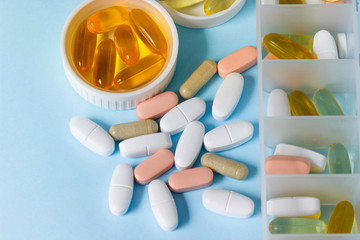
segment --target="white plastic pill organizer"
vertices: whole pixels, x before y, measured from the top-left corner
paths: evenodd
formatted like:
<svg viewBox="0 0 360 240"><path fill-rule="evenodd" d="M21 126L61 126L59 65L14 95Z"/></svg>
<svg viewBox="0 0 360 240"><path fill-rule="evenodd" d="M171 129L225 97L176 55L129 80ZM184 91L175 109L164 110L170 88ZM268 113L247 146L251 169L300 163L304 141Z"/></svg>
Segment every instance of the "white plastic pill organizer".
<svg viewBox="0 0 360 240"><path fill-rule="evenodd" d="M269 229L269 224L273 218L267 215L266 201L272 198L290 196L311 196L319 198L321 202L321 219L328 223L331 214L334 207L339 201L348 200L355 206L360 200L360 161L359 157L360 111L360 91L357 4L356 0L345 0L343 4L279 5L262 5L261 0L257 0L257 28L258 50L258 87L260 108L259 124L261 173L262 181L262 195L263 239L269 240L278 239L295 240L328 239L360 239L360 232L355 228L352 234L270 234ZM348 37L352 39L354 48L348 58L336 60L262 60L267 52L261 51L264 36L269 33L314 35L318 30L327 30L335 37L337 33L346 33ZM278 143L287 143L309 148L326 155L328 146L336 142L342 142L348 150L353 174L328 174L327 167L324 173L305 175L266 175L264 167L265 158L273 154L275 147ZM271 90L278 88L284 89L288 93L296 89L302 90L311 98L314 91L321 87L326 88L333 93L344 111L345 116L320 116L282 117L266 117L267 100Z"/></svg>

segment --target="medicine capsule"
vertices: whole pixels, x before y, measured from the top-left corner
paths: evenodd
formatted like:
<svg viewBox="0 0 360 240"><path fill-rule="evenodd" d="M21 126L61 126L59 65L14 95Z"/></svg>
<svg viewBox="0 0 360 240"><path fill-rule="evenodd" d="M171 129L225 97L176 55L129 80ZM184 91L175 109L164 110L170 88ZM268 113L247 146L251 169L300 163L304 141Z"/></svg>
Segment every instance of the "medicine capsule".
<svg viewBox="0 0 360 240"><path fill-rule="evenodd" d="M214 14L225 10L231 7L232 5L236 0L221 0L223 1L215 0L206 0L204 7L205 14L208 15Z"/></svg>
<svg viewBox="0 0 360 240"><path fill-rule="evenodd" d="M116 50L114 42L110 39L106 39L101 42L97 48L95 56L94 70L93 77L93 81L94 85L98 86L98 87L106 89L110 89L113 83L113 79L115 70L116 58Z"/></svg>
<svg viewBox="0 0 360 240"><path fill-rule="evenodd" d="M201 2L205 0L160 0L163 1L169 6L174 9L179 9L191 6Z"/></svg>
<svg viewBox="0 0 360 240"><path fill-rule="evenodd" d="M157 54L151 54L139 60L137 64L127 67L123 69L115 76L114 81L115 86L120 90L130 90L145 84L154 79L159 73L163 67L165 63L165 59L161 55Z"/></svg>
<svg viewBox="0 0 360 240"><path fill-rule="evenodd" d="M156 22L146 13L142 10L138 9L132 9L129 14L129 19L132 26L138 36L149 49L151 51L155 53L162 53L166 52L167 48L167 42L161 30Z"/></svg>
<svg viewBox="0 0 360 240"><path fill-rule="evenodd" d="M127 20L128 16L128 12L124 7L120 6L114 6L112 7L106 8L99 11L90 16L88 20L87 21L87 26L89 31L96 34L99 34L107 32L114 30L117 26L123 23Z"/></svg>
<svg viewBox="0 0 360 240"><path fill-rule="evenodd" d="M314 55L313 45L314 39L314 37L312 36L306 35L288 34L284 34L284 36L292 40L308 50L310 53Z"/></svg>
<svg viewBox="0 0 360 240"><path fill-rule="evenodd" d="M350 161L347 150L343 144L339 143L335 143L330 146L328 150L327 157L329 173L332 174L351 174L351 168Z"/></svg>
<svg viewBox="0 0 360 240"><path fill-rule="evenodd" d="M136 121L127 123L119 124L111 126L109 130L110 135L115 139L113 140L122 140L138 136L147 134L156 133L158 130L158 125L156 121L152 120L145 120L143 121Z"/></svg>
<svg viewBox="0 0 360 240"><path fill-rule="evenodd" d="M274 234L317 234L326 233L327 229L327 226L325 222L321 220L317 219L309 218L295 218L289 217L291 218L277 218L270 222L269 229L270 232Z"/></svg>
<svg viewBox="0 0 360 240"><path fill-rule="evenodd" d="M316 57L312 54L304 47L300 45L294 41L288 38L283 35L275 33L269 33L264 37L263 46L265 51L270 52L280 59L316 59Z"/></svg>
<svg viewBox="0 0 360 240"><path fill-rule="evenodd" d="M86 21L83 21L78 27L76 33L75 32L73 51L73 61L78 71L83 74L88 72L91 68L93 64L96 46L97 40L97 36L94 34L88 31L86 24Z"/></svg>
<svg viewBox="0 0 360 240"><path fill-rule="evenodd" d="M304 93L300 91L296 90L296 91L291 92L289 96L289 102L291 111L294 117L295 116L318 116L319 114L316 109L314 105L308 96Z"/></svg>
<svg viewBox="0 0 360 240"><path fill-rule="evenodd" d="M226 176L239 180L245 179L248 175L248 168L243 164L227 158L222 157L218 155L211 153L205 153L201 158L201 162L202 166L207 167L216 172L225 176Z"/></svg>
<svg viewBox="0 0 360 240"><path fill-rule="evenodd" d="M279 0L279 4L304 4L306 3L305 0Z"/></svg>
<svg viewBox="0 0 360 240"><path fill-rule="evenodd" d="M200 65L191 75L181 86L179 90L180 94L183 98L188 99L194 96L214 75L217 71L217 65L214 61L210 60L204 60Z"/></svg>
<svg viewBox="0 0 360 240"><path fill-rule="evenodd" d="M340 106L334 97L331 93L331 92L326 89L322 88L323 89L319 89L314 93L313 98L313 102L316 108L320 115L344 115L344 114Z"/></svg>
<svg viewBox="0 0 360 240"><path fill-rule="evenodd" d="M354 219L354 209L351 203L347 201L341 201L341 202L337 204L332 213L328 226L327 233L351 233Z"/></svg>
<svg viewBox="0 0 360 240"><path fill-rule="evenodd" d="M132 65L136 64L139 60L140 56L140 52L138 43L137 39L130 26L124 24L119 26L118 26L114 32L114 39L115 45L119 55L124 63L128 65Z"/></svg>

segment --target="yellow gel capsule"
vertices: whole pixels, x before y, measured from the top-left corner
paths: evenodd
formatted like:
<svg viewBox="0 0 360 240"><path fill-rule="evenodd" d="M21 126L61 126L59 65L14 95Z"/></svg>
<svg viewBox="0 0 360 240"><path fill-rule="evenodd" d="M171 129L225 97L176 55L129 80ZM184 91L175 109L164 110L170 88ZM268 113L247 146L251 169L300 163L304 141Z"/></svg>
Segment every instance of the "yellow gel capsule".
<svg viewBox="0 0 360 240"><path fill-rule="evenodd" d="M321 215L321 212L318 213L313 215L305 216L301 216L304 218L310 218L319 219Z"/></svg>
<svg viewBox="0 0 360 240"><path fill-rule="evenodd" d="M140 86L147 83L156 77L161 70L165 63L165 59L161 55L157 54L151 54L139 60L139 62L135 65L129 66L121 70L116 76L114 80L115 87L119 90L130 90Z"/></svg>
<svg viewBox="0 0 360 240"><path fill-rule="evenodd" d="M99 11L90 16L88 20L87 21L87 26L90 32L94 33L99 34L107 32L114 30L117 26L123 23L127 20L128 16L128 12L124 7L120 6L114 6L112 7L106 8Z"/></svg>
<svg viewBox="0 0 360 240"><path fill-rule="evenodd" d="M167 5L174 9L179 9L191 6L201 2L205 0L161 0L159 1L164 1Z"/></svg>
<svg viewBox="0 0 360 240"><path fill-rule="evenodd" d="M295 90L289 94L289 103L291 111L294 117L295 116L318 116L319 114L316 109L314 105L308 96L302 92L297 90Z"/></svg>
<svg viewBox="0 0 360 240"><path fill-rule="evenodd" d="M116 60L116 50L114 42L110 39L107 38L100 43L97 48L95 56L95 60L93 77L93 81L94 85L98 86L98 87L106 89L110 89L113 83L113 79L114 75Z"/></svg>
<svg viewBox="0 0 360 240"><path fill-rule="evenodd" d="M307 35L289 34L284 34L284 36L294 41L300 45L305 48L312 54L315 56L314 54L313 47L313 43L314 37L312 36Z"/></svg>
<svg viewBox="0 0 360 240"><path fill-rule="evenodd" d="M300 45L294 41L288 38L283 35L275 33L270 33L266 35L265 35L263 43L264 50L271 53L280 59L316 59L316 57L312 54L304 47Z"/></svg>
<svg viewBox="0 0 360 240"><path fill-rule="evenodd" d="M227 9L231 7L231 5L237 0L220 0L222 1L216 0L206 0L204 7L205 14L208 15L214 14L222 11Z"/></svg>
<svg viewBox="0 0 360 240"><path fill-rule="evenodd" d="M327 229L326 223L324 221L316 219L296 218L288 217L290 218L277 218L272 221L271 222L269 226L269 231L274 234L317 234L326 233Z"/></svg>
<svg viewBox="0 0 360 240"><path fill-rule="evenodd" d="M327 157L329 173L332 174L351 174L351 167L350 160L348 154L348 152L344 145L340 143L334 143L328 148Z"/></svg>
<svg viewBox="0 0 360 240"><path fill-rule="evenodd" d="M354 209L351 203L347 201L341 201L341 202L337 204L332 213L328 226L327 233L351 233L352 228L355 214Z"/></svg>
<svg viewBox="0 0 360 240"><path fill-rule="evenodd" d="M303 0L279 0L279 4L304 4L307 3Z"/></svg>
<svg viewBox="0 0 360 240"><path fill-rule="evenodd" d="M124 62L124 63L128 65L132 65L136 64L139 60L140 56L140 52L138 43L137 39L130 26L126 25L119 25L114 32L114 37L115 45L120 57Z"/></svg>
<svg viewBox="0 0 360 240"><path fill-rule="evenodd" d="M93 64L95 52L97 41L97 37L94 33L89 32L86 26L86 21L83 21L78 27L74 37L73 54L73 61L75 65L79 72L83 74L88 72L91 68Z"/></svg>
<svg viewBox="0 0 360 240"><path fill-rule="evenodd" d="M132 9L129 14L130 23L138 36L142 41L149 49L151 51L155 53L164 53L167 49L167 42L161 30L158 25L148 14L143 11L139 9Z"/></svg>

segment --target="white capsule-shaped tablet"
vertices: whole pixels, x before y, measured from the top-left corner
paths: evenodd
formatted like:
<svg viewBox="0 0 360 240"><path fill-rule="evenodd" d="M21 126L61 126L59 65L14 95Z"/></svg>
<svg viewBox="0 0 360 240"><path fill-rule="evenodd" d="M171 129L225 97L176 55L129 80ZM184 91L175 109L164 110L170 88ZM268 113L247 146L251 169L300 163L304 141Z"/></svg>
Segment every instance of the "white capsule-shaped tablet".
<svg viewBox="0 0 360 240"><path fill-rule="evenodd" d="M321 30L315 34L313 42L313 49L316 54L318 59L338 59L338 55L337 48L335 40L331 34L327 31L325 30Z"/></svg>
<svg viewBox="0 0 360 240"><path fill-rule="evenodd" d="M201 98L195 97L183 102L172 109L163 116L160 121L160 128L162 132L166 132L173 135L180 132L184 130L185 126L190 122L198 120L204 115L206 110L206 106L205 102Z"/></svg>
<svg viewBox="0 0 360 240"><path fill-rule="evenodd" d="M177 227L178 223L178 217L176 205L172 195L166 184L162 180L156 179L151 182L148 187L148 193L151 207L154 215L161 228L166 231L172 231Z"/></svg>
<svg viewBox="0 0 360 240"><path fill-rule="evenodd" d="M304 157L310 160L311 165L311 169L309 169L313 172L323 172L325 169L327 158L323 155L314 151L304 148L288 144L278 144L275 149L274 155L282 155L295 156Z"/></svg>
<svg viewBox="0 0 360 240"><path fill-rule="evenodd" d="M122 157L139 157L153 154L157 151L161 149L167 149L172 147L172 141L170 135L167 133L156 133L152 134L149 134L127 139L119 143L119 147L120 151Z"/></svg>
<svg viewBox="0 0 360 240"><path fill-rule="evenodd" d="M133 168L127 163L121 163L114 170L110 184L109 191L109 208L111 212L115 215L119 216L120 215L124 215L127 211L132 199L133 191L134 180L133 173Z"/></svg>
<svg viewBox="0 0 360 240"><path fill-rule="evenodd" d="M267 112L267 116L291 116L291 114L288 97L287 93L284 90L280 89L275 89L271 91L271 92L268 99Z"/></svg>
<svg viewBox="0 0 360 240"><path fill-rule="evenodd" d="M174 158L175 158L175 164L176 168L180 171L186 169L191 168L195 162L200 152L202 146L205 129L204 125L201 122L195 121L188 124L187 125L179 140L178 145L177 145Z"/></svg>
<svg viewBox="0 0 360 240"><path fill-rule="evenodd" d="M212 107L212 114L215 119L219 121L224 121L229 118L232 113L236 107L241 97L242 92L244 84L244 80L243 76L239 73L232 73L227 75L220 86L215 96Z"/></svg>
<svg viewBox="0 0 360 240"><path fill-rule="evenodd" d="M294 217L311 216L320 213L320 199L313 197L283 197L279 198L274 198L267 201L267 214L274 217Z"/></svg>
<svg viewBox="0 0 360 240"><path fill-rule="evenodd" d="M80 116L76 116L71 119L70 124L70 131L73 136L82 144L89 149L96 153L103 156L107 156L111 155L114 151L115 147L115 143L112 137L102 128L98 125L92 121L84 117Z"/></svg>
<svg viewBox="0 0 360 240"><path fill-rule="evenodd" d="M235 122L232 122L218 127L205 134L204 139L204 145L207 151L211 152L215 152L222 151L233 148L242 144L248 141L252 138L254 130L253 126L250 122L246 121L239 121Z"/></svg>
<svg viewBox="0 0 360 240"><path fill-rule="evenodd" d="M203 195L202 200L204 207L216 213L226 216L237 218L248 218L253 215L255 206L253 200L241 194L228 190L211 188L204 191Z"/></svg>

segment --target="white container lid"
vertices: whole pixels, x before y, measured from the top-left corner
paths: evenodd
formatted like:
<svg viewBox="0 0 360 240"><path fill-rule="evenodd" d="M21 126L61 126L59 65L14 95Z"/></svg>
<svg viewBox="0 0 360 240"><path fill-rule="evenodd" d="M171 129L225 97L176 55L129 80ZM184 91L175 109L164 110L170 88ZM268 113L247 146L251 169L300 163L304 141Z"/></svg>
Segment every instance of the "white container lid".
<svg viewBox="0 0 360 240"><path fill-rule="evenodd" d="M236 0L231 7L225 10L212 15L196 16L191 15L183 13L173 9L163 2L159 2L169 13L172 17L176 23L182 26L192 28L207 28L217 26L226 22L235 16L242 8L247 0ZM203 6L203 3L198 5L199 6L195 6L195 8Z"/></svg>

